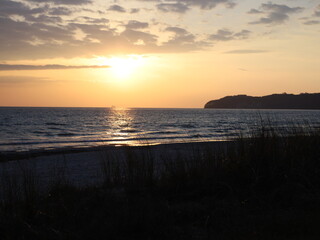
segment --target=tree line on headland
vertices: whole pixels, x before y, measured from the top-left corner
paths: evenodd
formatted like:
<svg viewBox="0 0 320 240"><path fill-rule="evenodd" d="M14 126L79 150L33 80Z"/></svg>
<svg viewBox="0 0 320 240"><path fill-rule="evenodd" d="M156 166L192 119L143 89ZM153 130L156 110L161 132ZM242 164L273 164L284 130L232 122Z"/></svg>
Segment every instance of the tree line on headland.
<svg viewBox="0 0 320 240"><path fill-rule="evenodd" d="M306 93L302 93L298 95L284 93L282 94L274 94L260 97L256 97L244 95L229 96L216 100L212 100L205 104L204 108L216 108L239 109L320 109L320 93L311 93L313 94Z"/></svg>

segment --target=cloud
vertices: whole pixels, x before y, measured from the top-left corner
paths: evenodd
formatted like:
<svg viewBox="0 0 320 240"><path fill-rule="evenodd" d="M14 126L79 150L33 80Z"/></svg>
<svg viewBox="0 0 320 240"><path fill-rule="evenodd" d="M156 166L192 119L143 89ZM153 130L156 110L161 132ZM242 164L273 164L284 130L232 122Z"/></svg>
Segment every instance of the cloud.
<svg viewBox="0 0 320 240"><path fill-rule="evenodd" d="M37 7L36 8L32 8L24 4L25 3L10 1L12 0L1 0L0 15L0 17L8 17L14 15L22 16L24 17L29 16L33 14L41 14L46 12L47 11L47 7L46 6L41 8Z"/></svg>
<svg viewBox="0 0 320 240"><path fill-rule="evenodd" d="M268 2L270 3L265 3L261 5L261 7L262 11L254 9L252 9L248 12L249 14L264 13L266 14L266 17L261 17L259 20L255 21L249 23L251 24L263 24L272 25L281 24L285 22L285 21L289 19L289 14L298 13L302 11L304 9L301 7L292 7L292 8L286 5L272 4L274 3Z"/></svg>
<svg viewBox="0 0 320 240"><path fill-rule="evenodd" d="M120 36L123 37L133 44L136 45L143 45L152 44L156 44L157 38L157 36L152 34L134 30L130 29L126 29L126 30L122 32Z"/></svg>
<svg viewBox="0 0 320 240"><path fill-rule="evenodd" d="M172 32L178 35L184 35L188 34L188 31L182 28L178 27L167 27L165 30L165 31Z"/></svg>
<svg viewBox="0 0 320 240"><path fill-rule="evenodd" d="M191 7L197 7L203 10L210 10L218 6L218 5L222 5L228 8L232 8L237 4L231 0L151 0L149 1L159 2L157 6L158 9L164 12L170 12L185 13ZM147 1L149 0L137 0L140 1Z"/></svg>
<svg viewBox="0 0 320 240"><path fill-rule="evenodd" d="M69 65L56 65L58 64L50 65L20 65L4 64L0 64L0 71L15 71L34 70L59 70L74 69L78 69L97 68L108 68L111 66L102 65L104 66L92 65L77 65L79 66L73 65L75 66Z"/></svg>
<svg viewBox="0 0 320 240"><path fill-rule="evenodd" d="M168 12L183 13L187 12L190 8L185 4L183 4L178 2L176 3L162 3L157 5L157 9L163 12Z"/></svg>
<svg viewBox="0 0 320 240"><path fill-rule="evenodd" d="M149 27L149 24L146 22L142 22L134 20L130 20L126 25L123 25L128 29L141 29Z"/></svg>
<svg viewBox="0 0 320 240"><path fill-rule="evenodd" d="M41 23L41 24L45 22L46 23L54 23L52 24L60 23L62 22L62 18L58 16L49 16L45 14L41 14L35 17L31 15L26 17L26 21L36 23Z"/></svg>
<svg viewBox="0 0 320 240"><path fill-rule="evenodd" d="M310 21L306 21L302 24L309 25L315 25L320 24L320 21L316 20L308 20Z"/></svg>
<svg viewBox="0 0 320 240"><path fill-rule="evenodd" d="M49 14L51 15L64 16L64 15L66 16L71 14L72 12L69 8L63 7L57 7L55 8L50 8Z"/></svg>
<svg viewBox="0 0 320 240"><path fill-rule="evenodd" d="M121 7L123 6L117 5L112 5L107 9L110 11L114 11L122 13L125 13L126 12L125 8Z"/></svg>
<svg viewBox="0 0 320 240"><path fill-rule="evenodd" d="M47 78L40 77L24 76L0 76L0 85L11 85L30 84L38 84L47 83L58 82L56 81L50 80Z"/></svg>
<svg viewBox="0 0 320 240"><path fill-rule="evenodd" d="M80 19L65 25L61 24L56 25L43 22L16 22L9 18L5 18L0 21L0 60L46 59L51 58L56 58L91 57L99 55L122 54L134 54L176 52L183 52L203 49L211 44L196 39L198 38L188 31L175 28L167 28L173 35L168 41L160 42L157 35L148 32L148 27L142 22L131 22L126 29L122 32L108 26L108 23L92 23L95 19Z"/></svg>
<svg viewBox="0 0 320 240"><path fill-rule="evenodd" d="M223 41L240 40L249 38L251 31L247 30L243 30L239 32L234 32L227 29L219 29L215 34L211 34L208 39L214 41Z"/></svg>
<svg viewBox="0 0 320 240"><path fill-rule="evenodd" d="M45 3L53 3L57 5L76 5L89 4L93 2L90 0L29 0L30 2Z"/></svg>
<svg viewBox="0 0 320 240"><path fill-rule="evenodd" d="M174 34L167 42L163 43L162 47L160 48L165 49L167 50L165 51L174 51L174 50L178 52L181 51L191 51L198 50L211 46L211 43L204 41L197 40L196 36L191 33L185 29L184 28L176 27L167 27L164 31L173 33Z"/></svg>
<svg viewBox="0 0 320 240"><path fill-rule="evenodd" d="M130 13L133 14L140 12L140 9L138 8L131 8Z"/></svg>
<svg viewBox="0 0 320 240"><path fill-rule="evenodd" d="M86 23L95 24L105 24L110 22L109 19L104 18L100 18L84 17L80 17L86 21Z"/></svg>
<svg viewBox="0 0 320 240"><path fill-rule="evenodd" d="M316 17L320 17L320 3L316 8L316 10L314 12L314 16Z"/></svg>
<svg viewBox="0 0 320 240"><path fill-rule="evenodd" d="M233 35L235 39L247 39L251 33L251 31L247 30L242 30L242 31L235 33L233 34L235 35Z"/></svg>
<svg viewBox="0 0 320 240"><path fill-rule="evenodd" d="M0 60L9 60L42 59L56 58L91 57L99 55L122 54L134 54L176 52L180 52L198 50L211 46L211 43L206 40L204 35L196 35L182 28L172 27L168 27L165 32L171 32L170 40L163 40L159 34L154 34L152 31L162 26L156 24L156 19L152 20L152 29L149 22L132 20L124 23L125 29L115 27L115 23L120 23L105 18L101 18L102 14L106 15L106 12L96 11L80 7L76 8L73 6L57 6L51 4L54 1L48 1L50 4L45 4L46 1L35 1L30 2L22 1L1 0L0 15ZM180 3L187 5L191 1L185 1ZM80 11L73 17L72 14L76 11ZM139 12L138 7L133 12ZM90 11L90 15L86 15L87 11ZM84 16L81 11L86 11ZM111 10L116 8L111 6ZM128 7L128 14L130 10Z"/></svg>
<svg viewBox="0 0 320 240"><path fill-rule="evenodd" d="M201 8L202 9L209 9L209 10L214 8L219 5L223 5L228 8L232 8L236 5L233 1L227 0L181 0L178 2L183 2L191 6L197 6Z"/></svg>
<svg viewBox="0 0 320 240"><path fill-rule="evenodd" d="M269 51L261 50L245 49L241 49L239 50L233 50L225 52L223 53L228 54L250 54L261 53L265 53Z"/></svg>
<svg viewBox="0 0 320 240"><path fill-rule="evenodd" d="M130 52L131 53L144 53L158 50L156 43L157 36L149 33L145 33L128 29L124 32L119 32L115 29L110 27L105 23L84 23L72 22L65 25L62 24L56 25L45 23L40 23L16 22L9 18L5 18L0 20L0 60L36 59L62 57L66 58L77 57L91 57L95 55L104 55ZM135 48L136 42L132 39L141 39L144 43L144 48ZM91 21L94 19L87 19L86 21Z"/></svg>
<svg viewBox="0 0 320 240"><path fill-rule="evenodd" d="M306 25L315 25L320 24L320 20L319 22L318 17L320 17L320 3L314 10L313 15L312 13L311 17L304 17L300 18L300 20L304 20L303 24Z"/></svg>
<svg viewBox="0 0 320 240"><path fill-rule="evenodd" d="M266 10L267 11L277 12L286 14L300 12L304 9L300 7L294 7L292 8L288 6L284 5L274 4L270 2L271 3L268 3L262 4L262 9Z"/></svg>
<svg viewBox="0 0 320 240"><path fill-rule="evenodd" d="M264 12L256 9L252 9L246 13L251 14L260 14L264 13Z"/></svg>
<svg viewBox="0 0 320 240"><path fill-rule="evenodd" d="M33 7L26 4L22 2L16 2L9 0L1 0L0 15L2 21L6 21L6 19L14 19L13 17L19 16L18 20L14 21L34 22L45 23L45 24L50 23L58 23L62 21L62 19L60 16L70 15L73 12L69 9L64 7L54 7L50 8L48 4L40 7Z"/></svg>

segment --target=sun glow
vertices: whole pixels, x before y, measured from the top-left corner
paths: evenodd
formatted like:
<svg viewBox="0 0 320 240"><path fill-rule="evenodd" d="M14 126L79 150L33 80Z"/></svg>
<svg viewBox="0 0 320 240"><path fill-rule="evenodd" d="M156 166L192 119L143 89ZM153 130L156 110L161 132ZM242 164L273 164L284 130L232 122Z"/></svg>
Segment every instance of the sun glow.
<svg viewBox="0 0 320 240"><path fill-rule="evenodd" d="M107 59L106 59L102 62L106 65L108 65L111 67L110 70L113 76L118 79L126 79L131 77L138 72L141 67L145 64L145 60L143 56L135 55L134 56L120 57L114 57Z"/></svg>

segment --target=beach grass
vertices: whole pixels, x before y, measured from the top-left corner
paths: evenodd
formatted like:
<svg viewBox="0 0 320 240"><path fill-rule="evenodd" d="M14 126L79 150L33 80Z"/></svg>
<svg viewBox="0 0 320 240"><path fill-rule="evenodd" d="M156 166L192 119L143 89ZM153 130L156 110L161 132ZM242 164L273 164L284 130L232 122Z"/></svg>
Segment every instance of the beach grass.
<svg viewBox="0 0 320 240"><path fill-rule="evenodd" d="M42 193L36 176L28 167L19 181L15 177L2 174L1 188L5 194L1 201L0 210L0 239L318 239L320 235L318 224L320 220L320 133L318 129L306 128L285 129L285 132L263 126L249 137L240 136L230 144L216 146L208 144L201 148L191 144L189 154L163 155L156 159L148 145L138 152L135 148L125 148L125 158L118 158L110 152L101 158L101 167L104 178L104 183L96 186L76 187L57 175L58 182Z"/></svg>

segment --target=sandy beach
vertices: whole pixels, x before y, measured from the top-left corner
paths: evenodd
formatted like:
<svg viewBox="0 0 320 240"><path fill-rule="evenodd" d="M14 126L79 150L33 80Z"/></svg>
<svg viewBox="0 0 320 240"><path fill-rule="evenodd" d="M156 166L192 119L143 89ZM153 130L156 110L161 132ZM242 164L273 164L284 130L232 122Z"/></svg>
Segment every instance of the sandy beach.
<svg viewBox="0 0 320 240"><path fill-rule="evenodd" d="M145 146L104 146L85 148L65 148L43 151L15 152L11 152L2 156L3 160L0 164L0 174L3 176L9 176L18 179L27 173L31 174L37 178L41 186L47 187L62 179L73 185L80 187L94 185L98 185L102 183L104 179L104 173L102 168L104 161L118 161L123 162L132 155L134 155L139 158L147 156L152 159L158 168L161 167L163 159L169 160L174 160L178 158L188 159L192 159L194 154L206 151L219 151L235 144L231 141L221 141L219 142L200 142L186 143L164 144Z"/></svg>

